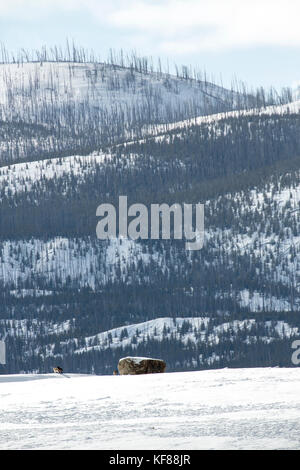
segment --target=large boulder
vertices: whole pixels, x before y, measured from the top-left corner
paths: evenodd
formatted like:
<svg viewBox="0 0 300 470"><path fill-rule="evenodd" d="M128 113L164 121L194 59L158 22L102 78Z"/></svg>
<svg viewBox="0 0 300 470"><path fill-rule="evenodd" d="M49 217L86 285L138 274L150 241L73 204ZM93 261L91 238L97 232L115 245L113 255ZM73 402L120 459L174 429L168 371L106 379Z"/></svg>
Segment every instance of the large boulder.
<svg viewBox="0 0 300 470"><path fill-rule="evenodd" d="M159 373L163 373L166 368L166 364L163 360L159 359L148 358L140 357L126 357L121 359L120 359L118 364L118 368L120 375L135 375L144 374Z"/></svg>

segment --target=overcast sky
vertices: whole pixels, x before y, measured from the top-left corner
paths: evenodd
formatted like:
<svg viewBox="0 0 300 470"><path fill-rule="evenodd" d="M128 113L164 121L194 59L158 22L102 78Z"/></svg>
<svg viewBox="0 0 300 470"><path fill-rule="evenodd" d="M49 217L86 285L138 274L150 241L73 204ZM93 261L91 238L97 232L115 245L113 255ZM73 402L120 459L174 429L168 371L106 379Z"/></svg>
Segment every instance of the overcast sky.
<svg viewBox="0 0 300 470"><path fill-rule="evenodd" d="M141 55L159 56L164 60L169 59L170 64L176 63L197 66L218 78L221 73L225 84L230 84L232 77L236 76L250 85L273 85L278 88L292 85L300 81L300 0L110 0L0 0L0 41L4 43L8 49L14 51L23 47L30 49L40 48L42 45L65 44L66 37L87 48L92 48L105 59L110 48L130 50L134 49Z"/></svg>

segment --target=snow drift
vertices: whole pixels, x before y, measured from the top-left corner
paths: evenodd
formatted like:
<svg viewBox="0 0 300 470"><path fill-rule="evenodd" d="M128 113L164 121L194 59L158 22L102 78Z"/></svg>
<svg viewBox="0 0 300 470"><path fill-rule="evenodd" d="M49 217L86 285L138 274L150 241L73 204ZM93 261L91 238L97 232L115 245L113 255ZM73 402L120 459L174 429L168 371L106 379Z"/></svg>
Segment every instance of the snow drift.
<svg viewBox="0 0 300 470"><path fill-rule="evenodd" d="M0 376L0 449L300 449L300 369L261 368L257 369L229 369L141 376L103 376L71 375L67 378L53 375L22 375Z"/></svg>

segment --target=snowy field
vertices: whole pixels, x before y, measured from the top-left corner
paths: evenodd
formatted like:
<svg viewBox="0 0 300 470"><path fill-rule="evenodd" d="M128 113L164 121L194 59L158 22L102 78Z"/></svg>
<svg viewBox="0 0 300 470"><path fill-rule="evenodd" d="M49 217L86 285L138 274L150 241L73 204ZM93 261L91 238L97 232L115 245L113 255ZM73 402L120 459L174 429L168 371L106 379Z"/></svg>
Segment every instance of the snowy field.
<svg viewBox="0 0 300 470"><path fill-rule="evenodd" d="M69 378L51 375L20 375L0 376L0 449L222 449L300 449L300 369L261 368L257 369L231 369L138 376L93 376L69 374Z"/></svg>

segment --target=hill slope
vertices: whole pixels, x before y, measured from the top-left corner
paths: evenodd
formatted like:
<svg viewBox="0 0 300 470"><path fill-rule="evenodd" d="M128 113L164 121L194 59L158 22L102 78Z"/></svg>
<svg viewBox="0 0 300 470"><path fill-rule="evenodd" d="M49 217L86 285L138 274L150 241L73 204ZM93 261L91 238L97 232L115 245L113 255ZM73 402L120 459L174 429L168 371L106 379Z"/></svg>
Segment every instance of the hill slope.
<svg viewBox="0 0 300 470"><path fill-rule="evenodd" d="M74 152L87 153L111 142L120 141L140 134L144 125L172 122L214 112L227 111L238 108L248 102L248 97L203 80L176 77L166 73L150 71L145 66L141 68L95 63L51 62L32 62L34 63L0 64L0 147L1 153L0 164L4 161L13 161L51 156L58 153L66 155Z"/></svg>
<svg viewBox="0 0 300 470"><path fill-rule="evenodd" d="M71 372L110 374L120 354L165 355L172 370L233 366L238 367L290 365L290 341L300 330L300 162L300 123L299 102L257 109L246 102L244 111L236 111L247 98L204 81L105 64L52 63L39 63L0 65L0 95L0 151L0 338L7 335L7 355L10 359L4 373L50 371L55 357ZM128 205L135 203L205 203L205 241L202 251L193 253L185 251L184 240L128 240L121 238L102 242L96 238L96 207L105 202L118 206L119 195L128 195ZM159 331L161 317L171 323L170 332L147 334L148 323L153 321ZM135 330L142 324L143 333L138 337ZM206 322L197 323L197 318L205 318Z"/></svg>

